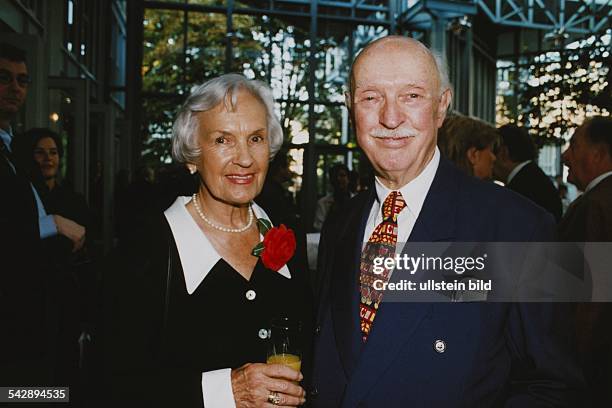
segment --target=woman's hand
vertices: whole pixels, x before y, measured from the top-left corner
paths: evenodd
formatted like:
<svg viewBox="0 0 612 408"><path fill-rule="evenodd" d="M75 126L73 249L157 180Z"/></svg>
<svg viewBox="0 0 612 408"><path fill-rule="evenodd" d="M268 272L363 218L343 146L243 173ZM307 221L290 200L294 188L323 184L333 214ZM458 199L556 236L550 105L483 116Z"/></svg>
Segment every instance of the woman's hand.
<svg viewBox="0 0 612 408"><path fill-rule="evenodd" d="M273 364L249 363L237 369L233 369L231 373L231 381L234 398L237 408L250 408L261 407L272 408L277 406L294 407L301 405L305 402L305 390L294 382L300 382L303 378L302 374L286 366L278 364ZM271 395L278 395L278 403L274 404L268 401Z"/></svg>

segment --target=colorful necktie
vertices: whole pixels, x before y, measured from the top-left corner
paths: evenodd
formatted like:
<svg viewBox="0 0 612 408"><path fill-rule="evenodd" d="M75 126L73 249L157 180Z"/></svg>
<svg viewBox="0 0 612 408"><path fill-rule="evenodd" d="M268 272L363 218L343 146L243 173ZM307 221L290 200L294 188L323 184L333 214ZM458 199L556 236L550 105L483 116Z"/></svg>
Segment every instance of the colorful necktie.
<svg viewBox="0 0 612 408"><path fill-rule="evenodd" d="M385 200L382 207L383 220L374 230L362 252L360 267L360 323L363 342L366 342L379 306L382 300L383 293L374 288L374 281L388 282L392 269L387 269L382 265L377 265L379 269L374 269L374 259L394 258L395 254L398 227L397 222L398 214L407 206L399 191L392 191Z"/></svg>

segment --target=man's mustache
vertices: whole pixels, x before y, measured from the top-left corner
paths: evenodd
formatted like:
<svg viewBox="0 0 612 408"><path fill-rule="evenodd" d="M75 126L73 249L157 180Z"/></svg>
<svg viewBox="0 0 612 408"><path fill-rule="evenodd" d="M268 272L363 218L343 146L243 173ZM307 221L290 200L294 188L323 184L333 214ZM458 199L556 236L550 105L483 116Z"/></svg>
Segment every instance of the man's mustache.
<svg viewBox="0 0 612 408"><path fill-rule="evenodd" d="M375 129L370 132L370 136L378 138L394 138L411 137L415 137L419 134L417 131L411 128L387 129Z"/></svg>

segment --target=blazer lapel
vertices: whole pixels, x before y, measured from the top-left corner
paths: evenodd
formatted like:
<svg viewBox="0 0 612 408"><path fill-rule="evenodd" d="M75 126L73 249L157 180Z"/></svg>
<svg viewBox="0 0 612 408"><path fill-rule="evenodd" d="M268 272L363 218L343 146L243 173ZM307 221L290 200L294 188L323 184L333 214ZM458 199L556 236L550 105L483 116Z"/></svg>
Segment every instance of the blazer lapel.
<svg viewBox="0 0 612 408"><path fill-rule="evenodd" d="M337 347L347 378L350 378L358 360L361 347L361 340L359 318L358 280L360 259L364 232L369 212L375 198L375 194L373 189L360 201L355 202L345 224L344 231L339 234L338 239L337 251L334 257L332 269L327 273L331 273L331 310Z"/></svg>
<svg viewBox="0 0 612 408"><path fill-rule="evenodd" d="M377 380L394 360L404 345L416 331L420 323L432 310L432 303L407 303L393 302L385 303L384 298L371 332L361 354L353 376L350 381L346 391L343 406L349 407L356 406L367 394ZM454 200L458 191L456 170L442 157L439 166L420 213L409 239L412 242L454 241L454 236L456 211L454 205Z"/></svg>

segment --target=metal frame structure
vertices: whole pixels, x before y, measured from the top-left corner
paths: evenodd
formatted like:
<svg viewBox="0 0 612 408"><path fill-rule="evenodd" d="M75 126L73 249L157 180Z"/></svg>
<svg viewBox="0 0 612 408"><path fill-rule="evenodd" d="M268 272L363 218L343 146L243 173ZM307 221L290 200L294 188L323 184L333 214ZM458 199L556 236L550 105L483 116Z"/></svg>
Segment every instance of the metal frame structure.
<svg viewBox="0 0 612 408"><path fill-rule="evenodd" d="M496 24L532 29L549 30L557 30L561 33L587 34L599 32L609 26L612 13L612 0L558 0L554 1L536 0L476 0L479 8Z"/></svg>
<svg viewBox="0 0 612 408"><path fill-rule="evenodd" d="M491 121L495 118L495 47L489 47L480 40L489 34L475 35L470 23L478 17L482 21L488 20L495 25L548 31L565 39L569 34L582 35L605 28L612 11L612 0L483 0L241 0L226 0L220 5L203 4L190 0L161 1L153 0L135 0L128 3L129 34L128 66L139 66L142 62L142 20L145 9L174 10L189 13L195 12L224 14L226 18L225 71L229 71L232 54L232 40L235 35L232 19L235 14L289 19L310 34L310 57L305 68L308 72L308 100L299 102L308 105L308 132L311 138L308 144L288 146L304 149L304 180L301 206L307 226L310 222L316 200L317 160L320 154L344 154L349 161L353 147L342 145L326 145L315 142L315 105L338 106L338 102L324 101L315 99L315 69L317 65L316 46L319 31L325 23L337 23L340 30L363 25L374 25L386 28L389 33L404 33L417 34L434 49L450 58L453 69L451 80L456 84L455 108L464 113L479 116ZM128 106L132 118L133 134L138 134L142 114L139 94L146 97L170 97L170 94L156 95L159 91L143 93L140 74L130 72ZM356 51L351 45L349 51L351 61ZM135 140L134 153L138 155L139 149ZM493 100L483 102L484 96Z"/></svg>

